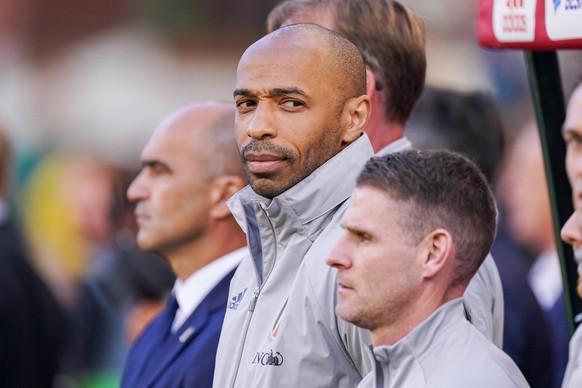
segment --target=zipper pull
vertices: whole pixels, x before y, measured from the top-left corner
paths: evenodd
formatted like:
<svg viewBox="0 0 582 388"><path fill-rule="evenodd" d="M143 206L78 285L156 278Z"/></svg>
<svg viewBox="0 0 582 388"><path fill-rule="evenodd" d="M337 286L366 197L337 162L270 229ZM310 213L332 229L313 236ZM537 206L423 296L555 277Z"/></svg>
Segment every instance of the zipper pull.
<svg viewBox="0 0 582 388"><path fill-rule="evenodd" d="M253 296L249 304L249 306L248 311L253 312L258 298L260 293L260 289L258 287L255 292L254 291Z"/></svg>

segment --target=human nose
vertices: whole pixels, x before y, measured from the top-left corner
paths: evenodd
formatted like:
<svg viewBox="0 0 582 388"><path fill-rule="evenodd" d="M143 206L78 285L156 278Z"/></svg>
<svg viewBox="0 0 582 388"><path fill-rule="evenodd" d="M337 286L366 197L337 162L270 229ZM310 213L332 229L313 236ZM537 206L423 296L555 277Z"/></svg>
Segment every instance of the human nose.
<svg viewBox="0 0 582 388"><path fill-rule="evenodd" d="M580 225L576 221L576 212L574 212L569 218L564 225L561 230L561 236L562 240L568 244L572 245L576 245L578 246L582 245L582 231Z"/></svg>
<svg viewBox="0 0 582 388"><path fill-rule="evenodd" d="M259 103L254 111L247 124L247 135L252 138L258 140L276 137L277 133L276 129L276 123L268 103Z"/></svg>
<svg viewBox="0 0 582 388"><path fill-rule="evenodd" d="M334 247L331 251L326 260L326 264L332 267L339 269L347 269L351 267L352 262L349 256L347 244L345 241L346 237L343 237Z"/></svg>
<svg viewBox="0 0 582 388"><path fill-rule="evenodd" d="M136 202L145 198L148 192L143 183L143 171L133 179L127 190L127 196L128 200L132 202Z"/></svg>

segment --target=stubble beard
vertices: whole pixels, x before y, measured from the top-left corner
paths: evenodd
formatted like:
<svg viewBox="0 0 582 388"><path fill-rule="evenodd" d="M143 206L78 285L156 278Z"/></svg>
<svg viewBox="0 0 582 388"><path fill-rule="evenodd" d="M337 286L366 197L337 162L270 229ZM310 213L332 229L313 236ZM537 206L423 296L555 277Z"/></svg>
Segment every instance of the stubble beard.
<svg viewBox="0 0 582 388"><path fill-rule="evenodd" d="M306 157L302 164L298 166L298 159L296 154L292 151L284 147L273 144L266 140L253 140L244 146L240 152L242 162L245 175L252 189L258 194L266 198L271 199L286 191L301 181L334 156L341 151L341 139L340 122L338 118L324 133L318 140L313 143L311 149L306 153ZM245 157L246 153L251 151L258 152L263 151L267 151L278 156L287 164L286 169L288 174L281 176L277 173L269 173L255 174L250 172ZM330 135L335 133L335 137Z"/></svg>

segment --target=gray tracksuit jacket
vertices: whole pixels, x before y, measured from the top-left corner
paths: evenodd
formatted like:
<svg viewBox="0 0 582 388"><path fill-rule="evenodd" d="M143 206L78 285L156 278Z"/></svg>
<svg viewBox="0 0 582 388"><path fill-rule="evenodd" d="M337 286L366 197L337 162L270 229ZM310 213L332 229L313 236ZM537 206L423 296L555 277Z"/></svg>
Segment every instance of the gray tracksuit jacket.
<svg viewBox="0 0 582 388"><path fill-rule="evenodd" d="M322 387L353 388L372 367L372 358L364 359L362 350L370 343L368 333L337 318L334 311L335 301L335 271L325 264L326 255L341 235L339 220L343 214L361 168L374 153L366 134L359 138L299 183L271 200L259 196L248 187L237 194L230 201L229 206L242 228L246 231L252 259L242 261L231 282L229 300L217 354L214 381L214 388L235 387Z"/></svg>
<svg viewBox="0 0 582 388"><path fill-rule="evenodd" d="M493 387L504 388L530 387L519 369L510 357L494 345L464 318L462 299L458 298L448 302L435 311L432 315L395 344L378 346L373 349L376 362L373 371L364 378L357 388L421 388L425 387L442 388L489 388Z"/></svg>

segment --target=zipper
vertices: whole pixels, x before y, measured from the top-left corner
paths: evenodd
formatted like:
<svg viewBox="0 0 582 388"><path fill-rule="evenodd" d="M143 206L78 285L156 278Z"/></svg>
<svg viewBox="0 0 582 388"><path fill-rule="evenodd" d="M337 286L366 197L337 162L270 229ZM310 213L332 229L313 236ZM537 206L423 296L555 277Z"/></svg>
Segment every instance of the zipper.
<svg viewBox="0 0 582 388"><path fill-rule="evenodd" d="M269 268L269 272L265 275L258 276L256 263L253 260L255 268L255 274L258 282L257 287L253 294L252 298L249 303L247 317L244 325L243 336L241 340L241 345L237 356L235 365L236 365L229 387L234 388L242 360L249 328L257 302L262 289L273 270L274 269L277 255L277 244L275 231L273 226L269 219L266 210L261 206L259 206L262 213L267 221L270 228L272 238L274 245L274 250L273 265Z"/></svg>
<svg viewBox="0 0 582 388"><path fill-rule="evenodd" d="M253 313L255 308L260 292L260 288L257 288L253 294L253 297L249 303L248 311L252 313L252 311Z"/></svg>
<svg viewBox="0 0 582 388"><path fill-rule="evenodd" d="M251 300L249 304L247 317L244 324L243 336L241 340L241 345L234 365L236 365L229 387L234 388L236 380L241 363L243 351L244 350L249 327L251 322L255 306L260 293L260 288L257 288L254 292Z"/></svg>

